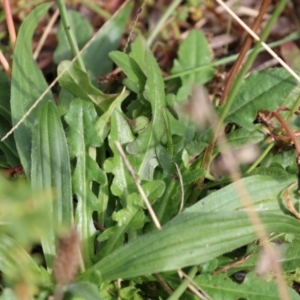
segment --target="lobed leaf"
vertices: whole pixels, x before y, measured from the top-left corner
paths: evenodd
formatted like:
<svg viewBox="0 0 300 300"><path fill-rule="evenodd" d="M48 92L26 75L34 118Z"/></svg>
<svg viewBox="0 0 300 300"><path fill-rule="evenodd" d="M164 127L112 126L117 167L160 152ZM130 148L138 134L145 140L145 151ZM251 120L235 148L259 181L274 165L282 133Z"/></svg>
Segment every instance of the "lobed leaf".
<svg viewBox="0 0 300 300"><path fill-rule="evenodd" d="M228 114L225 119L225 122L237 123L239 125L247 129L254 127L253 123L259 110L264 110L273 111L283 104L285 100L296 85L296 81L289 73L289 72L282 68L275 68L273 69L269 69L258 72L252 72L244 81L234 101L229 110Z"/></svg>
<svg viewBox="0 0 300 300"><path fill-rule="evenodd" d="M106 180L105 176L103 172L89 154L89 150L102 144L102 142L97 133L95 127L95 123L97 119L97 114L92 104L79 99L76 99L71 103L68 114L64 117L69 126L69 130L67 136L70 149L70 155L72 158L76 158L76 165L73 173L72 180L73 192L76 196L78 202L76 208L76 223L82 239L83 257L87 266L91 265L91 259L94 255L94 244L93 237L95 230L92 217L92 213L97 210L98 200L92 191L92 182L94 181L100 184L105 184Z"/></svg>
<svg viewBox="0 0 300 300"><path fill-rule="evenodd" d="M144 94L146 99L150 102L151 106L152 114L152 119L149 125L143 130L135 141L127 145L127 151L132 154L145 154L152 148L156 146L160 143L163 138L165 134L165 124L163 114L163 110L165 107L165 101L164 84L160 69L152 53L146 50L145 55L145 61L146 67L145 72L147 79L145 90Z"/></svg>
<svg viewBox="0 0 300 300"><path fill-rule="evenodd" d="M215 72L214 68L209 65L211 61L212 57L212 52L211 52L206 38L204 34L197 30L191 30L185 40L181 44L179 48L178 55L178 59L174 59L174 65L171 71L172 74L174 74L186 71L190 71L188 74L180 76L181 82L181 86L177 93L176 100L178 103L182 103L186 101L191 92L193 85L202 85L209 81L213 76ZM195 71L192 69L208 65L200 71Z"/></svg>

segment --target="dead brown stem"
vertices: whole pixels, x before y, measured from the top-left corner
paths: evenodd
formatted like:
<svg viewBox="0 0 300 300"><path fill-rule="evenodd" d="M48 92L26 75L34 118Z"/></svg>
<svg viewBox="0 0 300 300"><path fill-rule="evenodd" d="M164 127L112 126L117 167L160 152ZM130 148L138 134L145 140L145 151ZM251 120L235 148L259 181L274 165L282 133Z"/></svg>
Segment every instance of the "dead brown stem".
<svg viewBox="0 0 300 300"><path fill-rule="evenodd" d="M247 52L251 46L251 45L253 41L253 37L248 34L238 57L229 73L229 74L226 80L224 90L222 94L222 97L220 101L220 105L222 105L226 102L227 96L228 94L236 74L240 68ZM259 13L254 22L252 28L253 32L257 32L260 26L262 20L265 14L265 13L271 2L271 0L264 0L259 10Z"/></svg>

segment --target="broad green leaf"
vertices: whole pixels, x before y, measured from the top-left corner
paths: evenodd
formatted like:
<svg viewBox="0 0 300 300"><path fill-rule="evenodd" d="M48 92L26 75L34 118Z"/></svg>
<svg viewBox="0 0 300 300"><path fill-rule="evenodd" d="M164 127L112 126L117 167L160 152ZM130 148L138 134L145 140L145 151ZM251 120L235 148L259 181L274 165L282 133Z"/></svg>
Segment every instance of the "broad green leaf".
<svg viewBox="0 0 300 300"><path fill-rule="evenodd" d="M83 258L86 266L90 266L92 257L94 256L94 241L93 236L95 232L95 228L93 224L92 213L97 210L98 200L92 191L92 182L94 181L100 184L104 184L106 180L103 172L89 154L89 150L93 147L101 146L102 142L97 133L95 127L97 116L96 112L92 104L79 99L76 99L71 103L68 114L64 117L69 127L68 136L67 136L70 149L70 154L71 158L76 158L76 164L72 179L73 192L76 196L78 202L76 208L76 215L75 215L77 227L80 233L82 241Z"/></svg>
<svg viewBox="0 0 300 300"><path fill-rule="evenodd" d="M21 281L31 284L39 282L40 274L40 270L38 266L31 256L13 239L11 237L1 233L0 238L0 269L4 276L8 279L16 282Z"/></svg>
<svg viewBox="0 0 300 300"><path fill-rule="evenodd" d="M242 210L243 206L236 188L235 185L240 185L242 183L245 188L245 193L249 194L256 209L260 211L271 211L274 213L282 213L283 200L281 196L282 191L288 187L292 182L297 179L293 176L278 177L254 175L240 180L214 192L186 210L183 214L193 212L206 212Z"/></svg>
<svg viewBox="0 0 300 300"><path fill-rule="evenodd" d="M101 277L103 281L121 278L125 279L142 275L167 271L174 270L188 266L200 264L240 247L256 239L255 231L245 212L231 211L223 211L211 213L188 213L182 214L175 218L164 226L162 230L147 234L131 242L125 246L119 248L101 260L88 270L82 274L81 279ZM260 214L261 219L267 232L282 232L299 234L299 222L293 218L286 216L265 212Z"/></svg>
<svg viewBox="0 0 300 300"><path fill-rule="evenodd" d="M64 130L55 105L53 101L47 101L42 104L39 109L36 120L35 129L33 132L32 145L32 154L31 159L32 163L31 174L31 184L34 190L48 190L53 189L53 202L45 202L48 212L48 218L47 223L49 226L49 234L53 233L51 239L46 238L42 241L43 249L47 259L48 267L51 261L50 255L55 255L54 226L62 225L70 227L73 223L73 208L71 184L71 180L70 159L65 136Z"/></svg>
<svg viewBox="0 0 300 300"><path fill-rule="evenodd" d="M59 97L57 105L58 110L61 117L68 113L69 107L71 103L74 99L75 98L70 92L63 88L61 88L59 93Z"/></svg>
<svg viewBox="0 0 300 300"><path fill-rule="evenodd" d="M48 87L48 85L42 73L37 64L32 57L32 37L35 29L39 21L49 8L51 4L47 3L39 6L31 12L22 24L19 30L14 52L12 73L11 90L11 106L12 122L14 126L25 114L28 110L39 97ZM36 116L37 110L34 110L23 122L14 133L14 135L18 151L21 162L27 176L30 176L31 162L31 141L33 126L36 121ZM44 96L43 100L48 99L53 99L51 92L50 91Z"/></svg>
<svg viewBox="0 0 300 300"><path fill-rule="evenodd" d="M225 119L225 122L230 123L228 122L236 123L245 128L253 128L253 121L255 120L258 110L264 110L273 111L283 104L285 100L296 85L296 81L289 73L289 72L282 68L276 68L272 69L269 69L258 72L254 72L248 77L244 81L234 101L229 110L228 114Z"/></svg>
<svg viewBox="0 0 300 300"><path fill-rule="evenodd" d="M92 36L93 32L93 28L89 22L79 12L72 10L68 10L67 12L69 24L79 48L80 49L89 41ZM54 52L53 60L57 64L64 60L72 60L73 56L63 27L62 21L60 21L58 28L57 34L58 44Z"/></svg>
<svg viewBox="0 0 300 300"><path fill-rule="evenodd" d="M163 116L163 110L165 107L165 101L164 84L160 69L158 65L151 52L147 51L145 53L145 59L146 69L144 70L147 77L147 82L145 88L145 98L150 102L152 111L152 119L149 125L143 130L135 141L127 145L127 151L132 154L146 153L152 148L158 145L161 141L165 133L165 124Z"/></svg>
<svg viewBox="0 0 300 300"><path fill-rule="evenodd" d="M224 274L214 275L200 275L194 279L197 284L213 299L240 299L241 297L246 300L278 300L279 298L278 290L276 282L274 280L269 282L262 278L258 277L252 273L248 273L243 283L239 284L234 282L228 277ZM293 290L289 288L290 299L300 299L299 295Z"/></svg>
<svg viewBox="0 0 300 300"><path fill-rule="evenodd" d="M181 44L178 53L178 59L174 60L174 65L171 71L172 74L174 74L190 70L190 73L180 77L182 83L177 93L177 102L182 103L186 101L191 92L193 85L202 85L209 81L213 76L215 72L214 68L210 66L208 64L211 62L212 58L212 52L211 52L206 38L204 34L197 30L191 30L189 34L185 40ZM204 66L208 65L200 71L194 71L193 68Z"/></svg>
<svg viewBox="0 0 300 300"><path fill-rule="evenodd" d="M91 300L99 300L103 299L100 295L100 293L99 288L95 285L89 282L86 282L83 281L79 282L73 283L67 286L65 290L70 293L77 298L78 296L80 299Z"/></svg>
<svg viewBox="0 0 300 300"><path fill-rule="evenodd" d="M104 75L112 70L113 64L112 60L108 56L109 52L117 49L119 45L120 40L122 36L133 6L133 2L129 1L116 12L103 26L98 33L95 39L92 43L83 53L82 58L84 62L85 66L90 77L94 84L99 76Z"/></svg>
<svg viewBox="0 0 300 300"><path fill-rule="evenodd" d="M65 89L71 93L75 97L94 103L98 107L100 108L102 112L106 111L111 103L116 97L116 95L107 95L101 92L100 90L93 86L87 73L78 68L76 64L73 64L69 61L64 61L59 64L58 69L58 75L64 72L62 76L59 80L60 85Z"/></svg>

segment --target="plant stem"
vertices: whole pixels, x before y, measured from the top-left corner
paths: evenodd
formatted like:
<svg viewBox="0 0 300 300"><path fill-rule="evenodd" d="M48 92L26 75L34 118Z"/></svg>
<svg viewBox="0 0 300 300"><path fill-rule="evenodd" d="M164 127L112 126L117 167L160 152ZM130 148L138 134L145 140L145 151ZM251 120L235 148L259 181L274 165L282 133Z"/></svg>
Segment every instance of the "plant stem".
<svg viewBox="0 0 300 300"><path fill-rule="evenodd" d="M78 56L77 59L77 64L80 68L82 71L86 72L86 71L82 58L78 53L79 53L79 49L74 35L68 19L68 16L64 1L62 0L57 0L57 2L60 13L61 18L65 33L67 37L72 53L74 57Z"/></svg>
<svg viewBox="0 0 300 300"><path fill-rule="evenodd" d="M248 174L252 172L261 162L273 147L274 145L274 143L269 144L268 146L260 156L249 168L245 173L246 174Z"/></svg>
<svg viewBox="0 0 300 300"><path fill-rule="evenodd" d="M183 0L174 0L170 6L167 9L163 15L159 20L148 38L146 43L149 48L161 29L164 25L167 20L173 12L182 1Z"/></svg>

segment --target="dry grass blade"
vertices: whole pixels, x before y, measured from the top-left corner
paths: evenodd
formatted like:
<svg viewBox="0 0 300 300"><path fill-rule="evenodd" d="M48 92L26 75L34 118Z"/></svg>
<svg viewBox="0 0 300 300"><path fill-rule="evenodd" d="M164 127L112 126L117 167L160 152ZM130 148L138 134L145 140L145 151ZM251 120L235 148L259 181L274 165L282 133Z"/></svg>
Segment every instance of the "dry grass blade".
<svg viewBox="0 0 300 300"><path fill-rule="evenodd" d="M257 41L261 41L260 40L259 36L254 33L234 12L221 0L216 0L216 2L222 6L241 26ZM269 46L263 42L261 42L262 47L273 57L277 60L279 64L283 67L299 82L300 82L300 78L293 69L288 66Z"/></svg>
<svg viewBox="0 0 300 300"><path fill-rule="evenodd" d="M59 15L59 11L60 10L56 9L49 22L43 33L42 37L41 37L34 53L33 56L34 59L37 59L38 56L49 34L57 19Z"/></svg>
<svg viewBox="0 0 300 300"><path fill-rule="evenodd" d="M208 295L196 284L192 278L191 278L181 270L177 270L178 274L181 279L183 278L187 279L190 283L188 286L188 287L199 299L206 300L212 300L212 298Z"/></svg>
<svg viewBox="0 0 300 300"><path fill-rule="evenodd" d="M229 73L228 77L227 77L224 90L220 101L220 105L224 104L233 81L236 74L240 68L245 57L247 52L249 49L252 43L252 38L249 34L246 39L240 52L238 57ZM252 28L253 32L257 32L267 9L271 3L271 0L264 0L260 8L259 13L253 24Z"/></svg>

